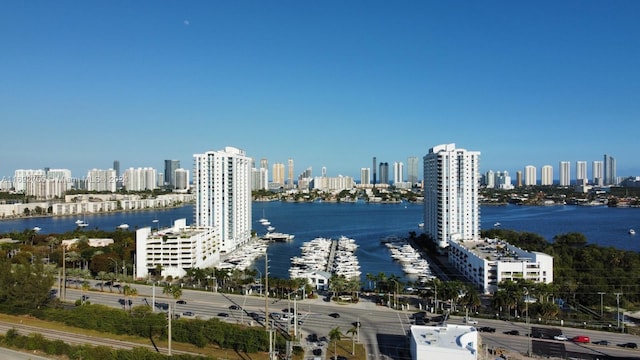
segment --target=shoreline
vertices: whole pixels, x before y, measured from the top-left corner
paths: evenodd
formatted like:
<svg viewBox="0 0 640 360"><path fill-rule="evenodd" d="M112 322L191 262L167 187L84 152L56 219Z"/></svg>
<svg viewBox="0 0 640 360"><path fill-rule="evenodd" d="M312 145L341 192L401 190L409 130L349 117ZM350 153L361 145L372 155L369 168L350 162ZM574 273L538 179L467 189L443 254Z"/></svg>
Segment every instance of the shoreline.
<svg viewBox="0 0 640 360"><path fill-rule="evenodd" d="M74 217L83 216L102 215L114 213L137 212L153 211L164 210L170 210L187 206L192 204L190 203L183 203L183 204L174 206L170 206L158 208L148 208L127 210L121 209L123 210L102 211L94 212L87 214L71 214L57 215L51 214L29 215L24 215L9 217L0 217L0 222L4 221L19 220L31 219L50 218L55 218Z"/></svg>

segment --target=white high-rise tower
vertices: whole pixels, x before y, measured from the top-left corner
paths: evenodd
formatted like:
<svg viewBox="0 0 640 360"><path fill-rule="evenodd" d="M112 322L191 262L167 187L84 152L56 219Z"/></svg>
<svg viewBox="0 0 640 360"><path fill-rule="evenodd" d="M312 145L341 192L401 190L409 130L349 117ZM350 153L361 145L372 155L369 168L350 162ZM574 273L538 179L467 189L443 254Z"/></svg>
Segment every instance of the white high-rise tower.
<svg viewBox="0 0 640 360"><path fill-rule="evenodd" d="M194 154L194 166L193 175L196 198L194 221L195 226L212 228L219 243L220 253L230 252L247 242L251 239L251 225L252 221L251 204L251 158L247 157L244 151L233 147L227 147L222 151L209 151L203 154Z"/></svg>
<svg viewBox="0 0 640 360"><path fill-rule="evenodd" d="M439 248L444 248L448 246L449 240L478 240L480 233L480 221L478 199L479 175L478 171L480 152L457 149L454 144L446 144L434 147L423 157L424 169L424 229L426 234L432 238Z"/></svg>

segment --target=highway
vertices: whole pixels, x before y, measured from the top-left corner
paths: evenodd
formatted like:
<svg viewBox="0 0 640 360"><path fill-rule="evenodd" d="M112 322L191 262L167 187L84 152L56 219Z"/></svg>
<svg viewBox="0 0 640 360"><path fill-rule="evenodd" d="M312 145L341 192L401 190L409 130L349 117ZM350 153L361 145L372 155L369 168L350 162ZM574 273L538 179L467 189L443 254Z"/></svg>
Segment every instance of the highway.
<svg viewBox="0 0 640 360"><path fill-rule="evenodd" d="M343 305L326 302L321 299L306 299L301 301L268 299L269 312L281 312L296 305L302 325L292 325L285 321L276 321L275 325L284 330L289 326L291 333L296 332L303 345L312 345L303 340L310 334L314 333L320 337L327 336L332 328L339 327L343 334L353 327L353 323L359 321L361 325L359 340L366 348L370 359L402 359L408 352L408 341L406 336L412 323L411 315L419 309L397 311L363 300L356 304ZM479 319L478 327L487 326L496 328L496 333L480 333L483 343L487 349L501 348L513 353L525 354L529 347L534 348L541 346L548 348L555 344L564 345L568 351L580 351L593 354L623 356L637 356L640 360L640 351L621 348L614 345L626 342L640 343L640 338L632 335L571 328L555 328L569 338L579 335L589 336L591 341L608 340L612 345L580 344L543 339L531 339L524 335L530 333L526 323L486 319ZM233 295L184 289L181 299L187 304L176 304L176 300L161 293L163 288L155 287L155 299L157 303L170 304L177 314L192 312L195 317L205 319L216 317L223 321L254 326L264 326L261 322L254 321L248 314L252 312L264 315L265 305L265 298L254 295ZM116 307L123 307L117 300L125 298L114 288L112 293L105 287L105 292L95 291L85 292L91 302ZM131 285L138 289L138 295L132 298L133 306L151 304L153 300L153 287L144 285ZM80 290L74 289L72 284L66 294L67 301L79 300L84 293ZM451 324L462 324L462 317L452 316L447 322ZM503 334L510 330L519 330L520 336ZM329 317L328 313L340 313L340 318ZM239 306L242 310L230 310L231 305ZM536 327L554 329L543 325L531 324ZM219 317L218 313L226 313L229 317Z"/></svg>

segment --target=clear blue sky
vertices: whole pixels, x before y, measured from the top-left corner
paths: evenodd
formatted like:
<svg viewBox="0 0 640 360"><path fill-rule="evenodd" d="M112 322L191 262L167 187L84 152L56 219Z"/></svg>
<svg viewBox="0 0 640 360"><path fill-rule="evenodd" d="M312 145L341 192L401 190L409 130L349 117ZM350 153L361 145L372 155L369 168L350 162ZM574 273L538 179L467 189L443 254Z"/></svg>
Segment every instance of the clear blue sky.
<svg viewBox="0 0 640 360"><path fill-rule="evenodd" d="M79 178L92 168L109 168L117 158L123 168L153 166L162 172L164 159L180 159L182 167L192 170L192 154L233 146L245 150L248 156L268 159L270 164L294 158L296 175L311 166L316 176L325 165L329 176L347 175L359 178L360 167L371 167L373 155L380 161L405 163L408 156L422 157L433 146L446 143L481 152L481 170L507 170L513 175L527 165L553 165L556 176L559 161L572 161L572 176L576 160L587 160L591 177L591 162L609 154L616 158L619 176L640 175L639 137L640 123L640 1L359 1L34 1L0 1L0 176L12 176L15 169L68 168Z"/></svg>

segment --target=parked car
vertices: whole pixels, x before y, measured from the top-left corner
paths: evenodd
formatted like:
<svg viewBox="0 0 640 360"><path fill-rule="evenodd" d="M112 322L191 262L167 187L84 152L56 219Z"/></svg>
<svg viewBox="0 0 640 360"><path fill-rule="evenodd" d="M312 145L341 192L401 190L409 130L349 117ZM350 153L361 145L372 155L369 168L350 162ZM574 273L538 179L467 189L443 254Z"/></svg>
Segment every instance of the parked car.
<svg viewBox="0 0 640 360"><path fill-rule="evenodd" d="M514 335L518 336L519 335L519 331L517 330L511 330L503 332L505 334L510 335Z"/></svg>
<svg viewBox="0 0 640 360"><path fill-rule="evenodd" d="M618 344L619 347L627 348L632 349L637 349L637 344L633 342L628 342L626 343Z"/></svg>
<svg viewBox="0 0 640 360"><path fill-rule="evenodd" d="M587 336L575 336L571 339L573 342L580 343L588 343L590 342L590 338Z"/></svg>
<svg viewBox="0 0 640 360"><path fill-rule="evenodd" d="M319 356L322 355L322 348L316 348L312 350L313 355Z"/></svg>
<svg viewBox="0 0 640 360"><path fill-rule="evenodd" d="M334 318L340 318L340 314L338 313L331 313L327 315Z"/></svg>
<svg viewBox="0 0 640 360"><path fill-rule="evenodd" d="M565 335L561 334L557 335L555 335L554 338L555 340L562 341L567 341L569 340Z"/></svg>
<svg viewBox="0 0 640 360"><path fill-rule="evenodd" d="M598 340L600 341L595 341L591 343L597 345L607 346L609 345L609 341L605 340Z"/></svg>
<svg viewBox="0 0 640 360"><path fill-rule="evenodd" d="M477 329L480 332L484 332L493 333L497 330L496 329L492 327L485 326Z"/></svg>

